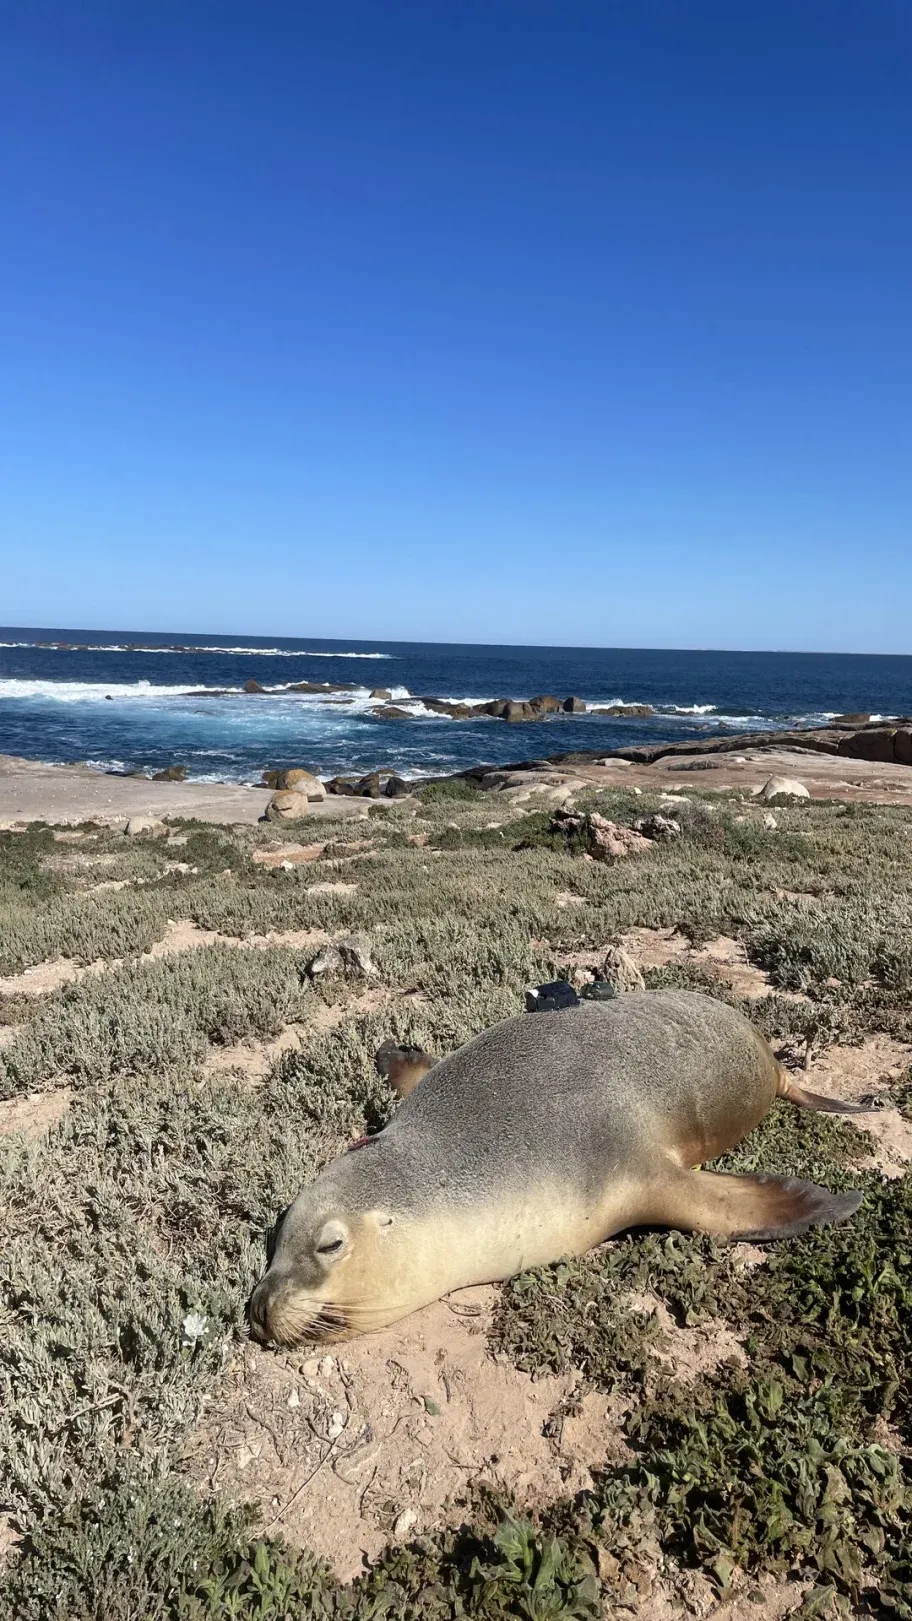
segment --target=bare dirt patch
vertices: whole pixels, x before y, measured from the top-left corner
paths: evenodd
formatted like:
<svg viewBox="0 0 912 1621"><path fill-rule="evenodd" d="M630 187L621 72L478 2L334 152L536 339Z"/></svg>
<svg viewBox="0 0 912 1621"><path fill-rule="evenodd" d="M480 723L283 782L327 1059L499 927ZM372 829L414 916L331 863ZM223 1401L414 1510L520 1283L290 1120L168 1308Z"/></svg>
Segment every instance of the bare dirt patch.
<svg viewBox="0 0 912 1621"><path fill-rule="evenodd" d="M81 965L70 958L53 959L26 969L19 974L0 979L0 995L11 996L39 997L50 994L65 984L91 973L101 972L108 966L102 958L88 965Z"/></svg>
<svg viewBox="0 0 912 1621"><path fill-rule="evenodd" d="M27 1095L0 1102L0 1134L21 1133L30 1137L38 1137L56 1125L68 1111L72 1096L71 1088L62 1088L55 1091Z"/></svg>
<svg viewBox="0 0 912 1621"><path fill-rule="evenodd" d="M731 937L721 936L698 947L693 946L686 936L672 928L656 929L636 928L622 937L621 943L643 970L671 965L689 965L700 969L730 986L736 997L759 998L775 994L793 1000L807 1001L801 993L781 991L771 984L765 972L749 962L742 942Z"/></svg>
<svg viewBox="0 0 912 1621"><path fill-rule="evenodd" d="M663 1301L652 1293L628 1296L627 1303L636 1314L655 1318L661 1330L662 1338L655 1350L656 1357L665 1364L674 1379L684 1384L691 1383L702 1375L709 1375L721 1364L732 1359L746 1366L747 1360L741 1337L721 1321L712 1320L692 1326L678 1326Z"/></svg>
<svg viewBox="0 0 912 1621"><path fill-rule="evenodd" d="M204 1063L204 1075L215 1076L230 1073L237 1075L252 1088L262 1085L276 1063L286 1052L300 1049L304 1037L315 1030L322 1031L332 1030L349 1018L376 1012L393 1000L397 993L377 987L333 1003L315 1002L306 1023L297 1023L286 1026L274 1037L268 1040L254 1038L227 1046L212 1047Z"/></svg>
<svg viewBox="0 0 912 1621"><path fill-rule="evenodd" d="M252 861L269 869L310 863L319 859L326 848L326 841L310 844L306 846L292 842L259 848L253 852Z"/></svg>
<svg viewBox="0 0 912 1621"><path fill-rule="evenodd" d="M489 1355L485 1338L496 1291L486 1288L460 1292L386 1331L323 1353L280 1355L249 1347L236 1359L185 1460L194 1478L237 1500L260 1499L273 1530L325 1556L342 1578L350 1578L389 1542L407 1542L422 1531L462 1518L459 1503L471 1481L496 1479L507 1484L521 1505L531 1505L590 1485L590 1467L625 1454L620 1429L608 1400L597 1393L576 1394L576 1376L532 1378Z"/></svg>
<svg viewBox="0 0 912 1621"><path fill-rule="evenodd" d="M825 1095L853 1102L888 1090L912 1064L912 1047L882 1034L867 1037L859 1046L833 1046L811 1061L806 1084ZM907 1173L912 1156L912 1124L895 1108L889 1106L861 1116L846 1117L850 1124L869 1133L878 1145L864 1168L876 1169L892 1179Z"/></svg>

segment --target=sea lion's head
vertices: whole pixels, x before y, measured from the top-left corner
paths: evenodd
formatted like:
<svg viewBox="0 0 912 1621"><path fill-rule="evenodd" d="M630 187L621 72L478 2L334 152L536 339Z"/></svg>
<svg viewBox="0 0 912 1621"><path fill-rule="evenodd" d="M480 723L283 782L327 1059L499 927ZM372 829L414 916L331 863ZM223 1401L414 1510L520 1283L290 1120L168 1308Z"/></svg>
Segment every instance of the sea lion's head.
<svg viewBox="0 0 912 1621"><path fill-rule="evenodd" d="M252 1293L249 1308L251 1332L258 1340L284 1346L343 1339L384 1326L412 1308L412 1291L408 1286L409 1246L402 1244L401 1225L389 1208L350 1208L319 1181L304 1190L278 1221L267 1271Z"/></svg>

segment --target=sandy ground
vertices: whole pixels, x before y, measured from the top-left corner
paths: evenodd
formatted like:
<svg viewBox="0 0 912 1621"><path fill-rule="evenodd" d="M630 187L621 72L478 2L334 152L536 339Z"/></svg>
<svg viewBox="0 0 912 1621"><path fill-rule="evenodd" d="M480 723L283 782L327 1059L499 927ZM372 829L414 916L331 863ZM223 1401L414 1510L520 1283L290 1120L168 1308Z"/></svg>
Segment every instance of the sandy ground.
<svg viewBox="0 0 912 1621"><path fill-rule="evenodd" d="M53 766L9 756L0 756L0 829L41 821L62 825L93 821L112 825L136 815L192 819L225 824L254 824L263 817L272 794L268 789L226 784L162 783L143 778L109 776L86 767ZM313 815L354 819L366 813L366 800L331 797L322 804L309 807Z"/></svg>

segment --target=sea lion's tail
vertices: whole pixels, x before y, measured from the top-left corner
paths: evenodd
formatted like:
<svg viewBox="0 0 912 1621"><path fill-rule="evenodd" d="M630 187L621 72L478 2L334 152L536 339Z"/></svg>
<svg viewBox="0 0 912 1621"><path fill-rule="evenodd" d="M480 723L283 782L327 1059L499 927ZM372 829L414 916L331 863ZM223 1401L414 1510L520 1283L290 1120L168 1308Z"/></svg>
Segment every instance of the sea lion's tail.
<svg viewBox="0 0 912 1621"><path fill-rule="evenodd" d="M831 1098L807 1089L796 1082L792 1076L782 1065L778 1065L777 1095L803 1109L815 1111L842 1114L862 1114L872 1112L877 1105L854 1104L835 1098Z"/></svg>

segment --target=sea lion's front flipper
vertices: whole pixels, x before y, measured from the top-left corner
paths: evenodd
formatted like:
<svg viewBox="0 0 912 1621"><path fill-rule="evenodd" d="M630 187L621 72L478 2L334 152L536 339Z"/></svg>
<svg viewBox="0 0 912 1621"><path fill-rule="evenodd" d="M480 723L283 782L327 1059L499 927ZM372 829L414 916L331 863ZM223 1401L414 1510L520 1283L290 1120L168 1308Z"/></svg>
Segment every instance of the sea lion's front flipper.
<svg viewBox="0 0 912 1621"><path fill-rule="evenodd" d="M400 1097L407 1097L436 1063L435 1058L417 1047L400 1047L390 1039L384 1042L375 1054L375 1065L380 1075L387 1080Z"/></svg>
<svg viewBox="0 0 912 1621"><path fill-rule="evenodd" d="M762 1174L736 1175L699 1171L678 1174L668 1185L662 1212L655 1218L669 1226L756 1241L795 1235L813 1226L842 1221L858 1210L862 1196L857 1190L836 1193L811 1182Z"/></svg>

